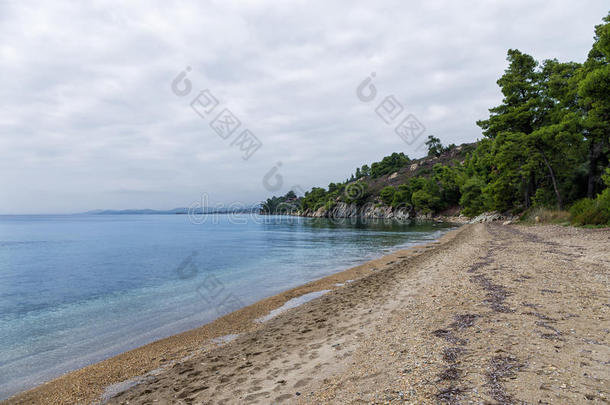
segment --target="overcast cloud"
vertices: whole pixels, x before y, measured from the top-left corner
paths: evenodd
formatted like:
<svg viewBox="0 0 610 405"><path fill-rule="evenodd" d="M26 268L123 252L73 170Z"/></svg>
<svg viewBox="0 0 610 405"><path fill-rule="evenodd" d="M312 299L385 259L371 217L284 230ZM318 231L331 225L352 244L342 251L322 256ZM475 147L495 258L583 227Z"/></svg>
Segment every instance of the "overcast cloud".
<svg viewBox="0 0 610 405"><path fill-rule="evenodd" d="M297 184L304 189L346 179L356 168L396 151L418 158L423 153L405 142L375 114L374 108L385 96L393 95L426 126L426 135L435 134L446 144L474 141L481 136L475 121L486 117L487 110L501 100L496 81L506 66L506 49L515 47L538 58L583 61L592 44L593 28L608 11L607 1L530 1L478 2L430 1L414 6L405 1L377 1L373 2L287 1L82 2L74 1L0 1L0 213L67 213L93 209L150 208L163 209L188 206L205 191L213 203L239 201L252 204L273 194L263 187L262 178L279 161L283 186L276 194L284 193ZM240 151L221 138L188 105L198 91L207 88L261 140L264 146L245 162ZM171 81L189 65L193 94L180 98L171 91ZM356 87L373 71L378 95L372 103L362 103L356 96Z"/></svg>

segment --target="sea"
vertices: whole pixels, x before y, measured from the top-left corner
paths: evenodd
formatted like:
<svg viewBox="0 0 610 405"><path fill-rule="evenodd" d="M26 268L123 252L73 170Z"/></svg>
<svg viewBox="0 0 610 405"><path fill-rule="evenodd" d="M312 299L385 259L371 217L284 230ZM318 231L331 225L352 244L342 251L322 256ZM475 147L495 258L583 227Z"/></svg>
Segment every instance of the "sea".
<svg viewBox="0 0 610 405"><path fill-rule="evenodd" d="M148 343L207 323L229 312L291 288L359 264L399 249L435 240L454 227L448 223L418 222L401 223L383 221L335 220L286 216L262 216L254 214L208 214L194 219L188 215L81 215L0 215L0 400L60 375Z"/></svg>

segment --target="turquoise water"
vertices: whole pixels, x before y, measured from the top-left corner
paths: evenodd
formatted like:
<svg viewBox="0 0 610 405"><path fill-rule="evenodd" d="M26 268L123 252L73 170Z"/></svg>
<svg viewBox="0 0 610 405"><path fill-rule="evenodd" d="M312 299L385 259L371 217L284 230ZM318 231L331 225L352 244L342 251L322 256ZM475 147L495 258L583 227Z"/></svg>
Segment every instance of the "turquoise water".
<svg viewBox="0 0 610 405"><path fill-rule="evenodd" d="M264 217L245 215L210 216L203 224L192 224L186 215L118 215L0 216L0 399L72 370L155 340L207 323L221 315L287 289L380 256L398 248L436 239L451 228L446 224L367 224L292 217Z"/></svg>

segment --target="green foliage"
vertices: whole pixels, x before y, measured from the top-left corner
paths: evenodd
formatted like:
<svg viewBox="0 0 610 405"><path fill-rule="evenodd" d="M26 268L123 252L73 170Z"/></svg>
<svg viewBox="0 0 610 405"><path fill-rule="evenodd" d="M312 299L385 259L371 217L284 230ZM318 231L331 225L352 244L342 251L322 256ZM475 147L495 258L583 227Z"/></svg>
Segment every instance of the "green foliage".
<svg viewBox="0 0 610 405"><path fill-rule="evenodd" d="M419 212L424 213L428 213L436 211L440 206L441 200L439 196L430 194L430 193L423 189L415 191L412 195L412 203L415 209Z"/></svg>
<svg viewBox="0 0 610 405"><path fill-rule="evenodd" d="M349 204L355 204L359 206L363 205L366 201L370 194L368 188L368 184L362 181L356 181L358 182L351 183L346 186L342 195L341 198L343 201Z"/></svg>
<svg viewBox="0 0 610 405"><path fill-rule="evenodd" d="M607 168L604 174L602 175L602 179L606 187L610 187L610 168Z"/></svg>
<svg viewBox="0 0 610 405"><path fill-rule="evenodd" d="M570 208L570 212L572 219L572 223L576 225L610 225L610 188L605 188L595 199L587 198L579 200ZM607 168L602 178L606 186L610 186L610 168Z"/></svg>
<svg viewBox="0 0 610 405"><path fill-rule="evenodd" d="M355 173L351 175L350 180L349 178L348 182L352 182L369 176L371 175L371 170L369 166L365 164L361 167L356 169Z"/></svg>
<svg viewBox="0 0 610 405"><path fill-rule="evenodd" d="M415 210L419 212L426 213L435 212L443 206L441 198L441 190L437 183L432 179L421 177L417 177L409 180L407 185L411 192L411 203Z"/></svg>
<svg viewBox="0 0 610 405"><path fill-rule="evenodd" d="M436 164L433 168L434 176L433 174L433 179L437 182L441 189L441 199L445 207L458 205L460 198L460 186L464 181L464 177L461 173L459 167L453 167Z"/></svg>
<svg viewBox="0 0 610 405"><path fill-rule="evenodd" d="M332 209L336 204L336 201L332 200L333 199L328 199L324 205L324 206L327 211Z"/></svg>
<svg viewBox="0 0 610 405"><path fill-rule="evenodd" d="M297 212L299 208L299 203L297 195L291 189L286 195L278 197L273 196L262 203L261 212L265 214L284 215L289 214L293 214Z"/></svg>
<svg viewBox="0 0 610 405"><path fill-rule="evenodd" d="M390 174L397 171L405 166L411 162L408 156L401 152L402 153L393 153L389 156L384 157L381 162L376 162L371 165L370 173L372 178L377 178L383 175Z"/></svg>
<svg viewBox="0 0 610 405"><path fill-rule="evenodd" d="M573 114L577 112L575 87L573 81L581 66L573 63L560 63L555 60L548 60L541 65L533 58L516 50L508 50L509 65L504 74L498 81L504 96L502 104L491 109L489 119L477 122L492 143L490 150L492 165L488 180L492 185L489 189L493 209L504 210L517 206L528 209L538 188L545 187L555 195L554 204L564 206L567 183L583 158L581 145L583 138Z"/></svg>
<svg viewBox="0 0 610 405"><path fill-rule="evenodd" d="M371 172L369 166L365 164L365 165L362 166L361 170L361 174L363 177L366 176L370 176Z"/></svg>
<svg viewBox="0 0 610 405"><path fill-rule="evenodd" d="M307 210L316 211L321 207L325 205L328 200L327 192L324 188L314 187L310 191L306 192L304 196L301 201L301 210Z"/></svg>
<svg viewBox="0 0 610 405"><path fill-rule="evenodd" d="M576 225L610 225L610 205L603 206L601 199L592 199L586 198L578 201L571 207L570 212L572 219L572 223Z"/></svg>
<svg viewBox="0 0 610 405"><path fill-rule="evenodd" d="M409 186L404 184L398 186L398 188L395 192L392 200L391 205L394 208L405 207L412 206L411 201L412 192Z"/></svg>
<svg viewBox="0 0 610 405"><path fill-rule="evenodd" d="M610 188L607 188L601 192L597 197L596 199L599 207L609 216L610 216Z"/></svg>
<svg viewBox="0 0 610 405"><path fill-rule="evenodd" d="M486 186L485 182L479 177L475 176L466 180L460 189L461 193L460 204L463 208L463 213L468 216L475 216L485 211L486 207L483 191Z"/></svg>
<svg viewBox="0 0 610 405"><path fill-rule="evenodd" d="M445 153L457 147L455 144L451 144L445 148L441 143L440 139L432 135L428 135L428 139L425 143L428 148L428 157L440 157L444 153Z"/></svg>
<svg viewBox="0 0 610 405"><path fill-rule="evenodd" d="M429 134L428 139L425 143L425 144L428 148L428 157L439 157L443 151L443 147L439 138L432 136L434 135L430 135Z"/></svg>
<svg viewBox="0 0 610 405"><path fill-rule="evenodd" d="M556 202L555 196L553 192L547 188L541 187L536 192L532 199L532 207L552 207Z"/></svg>
<svg viewBox="0 0 610 405"><path fill-rule="evenodd" d="M387 205L390 205L393 201L396 190L393 186L385 186L380 192L380 197L383 202Z"/></svg>

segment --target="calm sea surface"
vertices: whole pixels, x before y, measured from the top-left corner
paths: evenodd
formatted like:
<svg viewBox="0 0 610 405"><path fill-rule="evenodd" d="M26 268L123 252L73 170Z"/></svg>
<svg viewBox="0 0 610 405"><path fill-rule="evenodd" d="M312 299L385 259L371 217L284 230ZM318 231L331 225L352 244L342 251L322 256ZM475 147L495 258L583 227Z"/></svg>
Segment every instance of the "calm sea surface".
<svg viewBox="0 0 610 405"><path fill-rule="evenodd" d="M58 375L158 339L204 324L230 311L293 287L355 265L400 248L436 239L451 228L447 224L430 223L381 225L345 222L335 223L322 219L236 215L209 216L204 224L192 224L186 215L42 215L38 216L0 216L0 400Z"/></svg>

